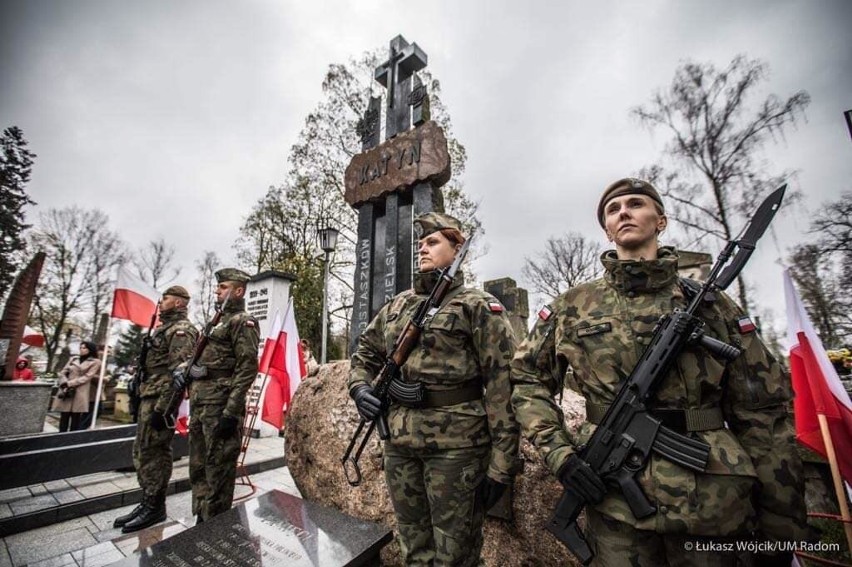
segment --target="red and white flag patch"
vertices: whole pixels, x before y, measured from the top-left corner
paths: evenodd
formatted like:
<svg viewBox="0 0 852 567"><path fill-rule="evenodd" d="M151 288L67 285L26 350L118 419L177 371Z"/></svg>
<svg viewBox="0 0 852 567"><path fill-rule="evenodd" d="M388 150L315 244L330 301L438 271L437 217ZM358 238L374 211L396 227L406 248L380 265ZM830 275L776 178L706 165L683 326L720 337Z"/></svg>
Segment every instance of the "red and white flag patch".
<svg viewBox="0 0 852 567"><path fill-rule="evenodd" d="M496 301L489 301L488 306L491 312L496 313L501 313L505 310L503 306L500 302Z"/></svg>
<svg viewBox="0 0 852 567"><path fill-rule="evenodd" d="M740 333L747 333L752 332L756 330L756 326L749 316L744 316L737 321L737 323Z"/></svg>
<svg viewBox="0 0 852 567"><path fill-rule="evenodd" d="M546 321L552 316L553 312L549 305L545 305L538 311L538 316L541 320Z"/></svg>

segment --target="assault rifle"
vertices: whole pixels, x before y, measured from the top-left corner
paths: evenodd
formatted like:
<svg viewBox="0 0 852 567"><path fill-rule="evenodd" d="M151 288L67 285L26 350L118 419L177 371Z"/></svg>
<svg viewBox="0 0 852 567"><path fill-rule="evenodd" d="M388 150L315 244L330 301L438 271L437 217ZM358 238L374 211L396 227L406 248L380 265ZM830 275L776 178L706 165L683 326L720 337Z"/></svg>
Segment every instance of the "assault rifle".
<svg viewBox="0 0 852 567"><path fill-rule="evenodd" d="M147 380L146 361L147 355L150 348L151 338L156 321L159 308L159 304L157 304L151 318L147 333L143 340L137 360L136 371L128 385L129 408L133 423L138 422L139 410L141 402L141 385Z"/></svg>
<svg viewBox="0 0 852 567"><path fill-rule="evenodd" d="M210 335L213 329L219 324L230 297L230 290L221 305L216 310L215 314L205 327L196 342L192 356L187 365L181 370L173 373L172 393L164 415L167 424L170 429L175 429L179 408L193 379L191 373L208 344Z"/></svg>
<svg viewBox="0 0 852 567"><path fill-rule="evenodd" d="M613 401L588 443L578 448L577 452L606 483L618 486L635 517L641 519L654 514L657 509L647 499L635 477L646 465L652 452L693 471L704 472L708 461L710 446L703 442L680 434L665 426L653 415L652 400L657 386L687 346L698 344L713 353L729 360L735 359L740 353L739 349L704 334L704 322L694 315L707 294L717 290L724 290L739 274L780 206L787 185L783 185L766 198L740 235L724 247L706 280L694 294L685 310L678 309L660 319L650 343ZM556 536L584 565L591 561L593 554L575 521L587 503L573 491L565 490L546 529ZM736 253L728 267L722 270L736 248Z"/></svg>
<svg viewBox="0 0 852 567"><path fill-rule="evenodd" d="M400 380L400 370L417 344L429 318L436 313L448 293L455 276L468 251L472 238L468 238L457 253L453 262L450 266L442 270L438 281L431 291L427 299L420 304L411 319L407 322L397 338L373 386L373 394L383 403L379 416L372 420L354 456L352 452L361 435L367 421L362 418L341 460L347 480L351 486L358 486L361 482L362 476L358 465L358 461L374 429L378 429L380 439L385 440L390 436L386 415L392 398L411 404L422 402L425 394L422 384L406 384Z"/></svg>

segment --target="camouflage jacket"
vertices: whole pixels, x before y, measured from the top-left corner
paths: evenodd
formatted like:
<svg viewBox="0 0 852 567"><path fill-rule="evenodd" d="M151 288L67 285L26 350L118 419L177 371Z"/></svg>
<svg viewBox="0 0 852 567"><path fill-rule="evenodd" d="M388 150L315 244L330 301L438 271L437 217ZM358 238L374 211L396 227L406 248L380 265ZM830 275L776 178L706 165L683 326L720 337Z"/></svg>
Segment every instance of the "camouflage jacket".
<svg viewBox="0 0 852 567"><path fill-rule="evenodd" d="M149 399L156 398L155 410L162 412L166 410L172 391L172 380L171 373L176 367L185 362L191 357L198 332L188 319L186 309L174 309L160 314L161 323L154 331L150 340L150 345L144 362L147 377L140 387L140 397Z"/></svg>
<svg viewBox="0 0 852 567"><path fill-rule="evenodd" d="M452 389L467 385L474 379L480 380L485 390L483 398L442 407L418 409L393 404L389 410L390 444L412 448L445 449L492 445L488 475L499 482L510 483L514 473L518 450L519 432L511 406L510 364L515 347L515 338L507 316L497 299L482 291L463 287L463 278L459 273L444 304L428 323L402 371L403 381L422 382L431 390ZM398 295L383 307L360 337L358 347L353 356L349 387L362 383L370 383L379 372L395 340L420 303L425 299L435 282L434 272L416 275L414 288Z"/></svg>
<svg viewBox="0 0 852 567"><path fill-rule="evenodd" d="M741 348L743 353L732 363L715 356L698 346L688 347L658 387L651 406L676 409L720 408L728 428L689 433L712 446L708 470L699 475L654 455L638 478L645 494L657 508L656 514L642 520L635 519L619 491L613 488L596 510L641 529L665 533L723 536L757 531L762 537L795 540L806 537L802 468L795 446L788 406L791 398L790 383L740 309L730 298L720 292L714 302L705 302L697 314L706 322L706 334ZM658 317L686 304L677 273L677 255L671 248L661 248L656 261L618 261L613 250L602 255L606 277L576 287L558 297L550 306L552 315L543 310L528 338L519 347L512 364L513 404L524 433L536 447L555 474L573 451L592 434L594 426L587 422L576 432L565 431L560 408L553 399L566 385L594 404L609 404L649 343Z"/></svg>
<svg viewBox="0 0 852 567"><path fill-rule="evenodd" d="M244 310L245 304L244 299L235 299L228 302L222 317L218 324L210 332L209 341L200 358L198 364L207 368L209 377L192 380L190 399L190 405L225 405L224 414L240 418L244 415L246 395L257 375L258 361L259 330L257 321Z"/></svg>

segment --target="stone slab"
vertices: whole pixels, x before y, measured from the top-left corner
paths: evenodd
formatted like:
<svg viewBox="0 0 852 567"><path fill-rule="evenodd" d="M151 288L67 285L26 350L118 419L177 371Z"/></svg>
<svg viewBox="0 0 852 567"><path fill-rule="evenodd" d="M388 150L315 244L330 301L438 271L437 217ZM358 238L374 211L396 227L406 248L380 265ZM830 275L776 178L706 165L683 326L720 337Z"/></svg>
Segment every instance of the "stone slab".
<svg viewBox="0 0 852 567"><path fill-rule="evenodd" d="M451 166L446 137L441 127L431 120L421 126L402 133L376 147L355 156L347 167L344 176L346 202L352 206L378 199L398 189L412 186L419 182L430 182L437 186L443 185L451 178Z"/></svg>
<svg viewBox="0 0 852 567"><path fill-rule="evenodd" d="M281 565L330 567L369 564L377 561L380 549L393 539L390 530L383 526L347 516L334 509L318 505L278 491L272 491L239 505L209 521L191 528L114 564L119 567L164 567L193 565L206 567L269 566Z"/></svg>

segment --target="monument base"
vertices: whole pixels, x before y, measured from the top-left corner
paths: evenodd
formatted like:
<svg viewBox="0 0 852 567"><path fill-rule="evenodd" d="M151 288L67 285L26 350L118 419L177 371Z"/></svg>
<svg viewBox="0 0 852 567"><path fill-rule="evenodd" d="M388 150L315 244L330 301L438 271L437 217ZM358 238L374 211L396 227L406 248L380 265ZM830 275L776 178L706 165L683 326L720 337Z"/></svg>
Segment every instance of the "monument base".
<svg viewBox="0 0 852 567"><path fill-rule="evenodd" d="M0 437L15 435L38 433L42 432L50 401L52 385L46 382L30 381L1 381L0 386Z"/></svg>

